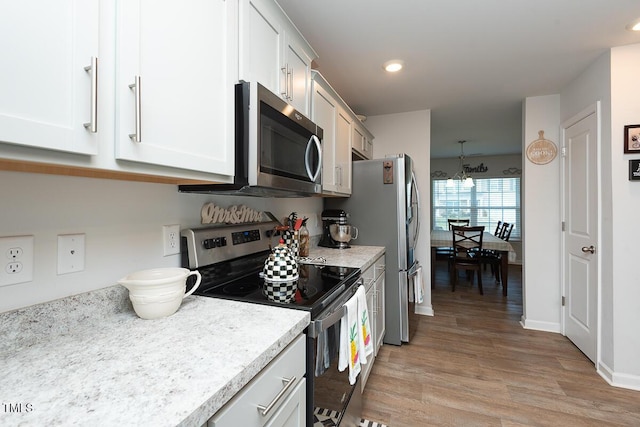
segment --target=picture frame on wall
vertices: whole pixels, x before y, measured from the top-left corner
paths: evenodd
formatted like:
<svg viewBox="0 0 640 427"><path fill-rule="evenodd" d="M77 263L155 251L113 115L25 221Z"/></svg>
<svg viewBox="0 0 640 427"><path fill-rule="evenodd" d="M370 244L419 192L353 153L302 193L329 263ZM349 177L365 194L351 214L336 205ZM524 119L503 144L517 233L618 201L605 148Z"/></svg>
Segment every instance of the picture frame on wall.
<svg viewBox="0 0 640 427"><path fill-rule="evenodd" d="M629 180L632 181L640 181L640 159L631 159L633 160L629 160Z"/></svg>
<svg viewBox="0 0 640 427"><path fill-rule="evenodd" d="M624 153L636 153L640 152L640 123L635 125L628 125L624 126Z"/></svg>

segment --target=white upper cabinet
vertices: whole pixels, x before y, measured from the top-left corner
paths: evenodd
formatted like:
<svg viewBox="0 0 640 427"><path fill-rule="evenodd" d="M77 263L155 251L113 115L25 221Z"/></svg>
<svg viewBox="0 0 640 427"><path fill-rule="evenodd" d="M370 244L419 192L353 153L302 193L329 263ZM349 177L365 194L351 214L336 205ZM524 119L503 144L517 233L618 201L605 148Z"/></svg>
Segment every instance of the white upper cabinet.
<svg viewBox="0 0 640 427"><path fill-rule="evenodd" d="M317 56L281 9L273 0L240 0L240 18L239 49L240 53L239 72L239 79L247 81L257 81L290 104L305 115L309 115L310 99L311 61Z"/></svg>
<svg viewBox="0 0 640 427"><path fill-rule="evenodd" d="M220 0L191 0L179 2L160 2L149 0L125 0L117 3L117 18L116 120L115 150L117 159L233 176L234 101L233 89L237 71L234 67L237 47L233 41L235 30L235 2Z"/></svg>
<svg viewBox="0 0 640 427"><path fill-rule="evenodd" d="M313 72L311 106L311 119L323 129L323 181L322 186L324 194L351 195L351 126L352 118L339 97L319 73Z"/></svg>
<svg viewBox="0 0 640 427"><path fill-rule="evenodd" d="M0 52L3 64L0 69L0 141L11 144L91 155L98 152L97 132L102 125L98 121L96 130L84 125L92 121L92 107L97 115L95 94L97 70L88 68L93 62L100 65L99 39L99 0L59 0L55 1L41 0L37 1L18 1L7 3L0 14Z"/></svg>
<svg viewBox="0 0 640 427"><path fill-rule="evenodd" d="M353 125L352 146L354 154L354 158L366 160L372 159L373 139L373 135L365 128L363 123L356 117L353 121Z"/></svg>
<svg viewBox="0 0 640 427"><path fill-rule="evenodd" d="M280 69L280 65L283 61L281 54L282 46L284 42L284 30L278 15L278 10L276 5L269 1L259 0L240 0L240 20L239 49L240 53L239 76L241 80L250 81L257 81L274 93L279 94L280 87L284 82L284 77Z"/></svg>
<svg viewBox="0 0 640 427"><path fill-rule="evenodd" d="M335 154L335 163L338 174L337 176L338 192L342 194L351 195L351 177L352 165L351 154L352 148L351 127L354 120L346 108L339 106L338 113L336 131Z"/></svg>
<svg viewBox="0 0 640 427"><path fill-rule="evenodd" d="M312 97L311 120L323 129L323 138L322 145L323 149L322 166L322 186L323 192L333 192L338 191L338 181L337 176L338 172L335 161L335 146L336 124L338 113L338 106L336 101L321 85L316 79L312 85Z"/></svg>
<svg viewBox="0 0 640 427"><path fill-rule="evenodd" d="M311 89L311 64L312 60L304 46L304 42L300 40L298 35L291 30L287 34L285 48L285 61L281 68L286 77L285 82L289 84L280 90L281 96L290 104L299 111L309 116Z"/></svg>

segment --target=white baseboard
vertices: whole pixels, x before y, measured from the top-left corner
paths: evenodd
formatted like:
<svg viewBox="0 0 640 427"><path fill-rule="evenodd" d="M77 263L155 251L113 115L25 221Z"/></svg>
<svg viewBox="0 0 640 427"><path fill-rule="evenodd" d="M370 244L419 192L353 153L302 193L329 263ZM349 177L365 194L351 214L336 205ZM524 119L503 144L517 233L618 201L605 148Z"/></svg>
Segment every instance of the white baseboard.
<svg viewBox="0 0 640 427"><path fill-rule="evenodd" d="M523 315L520 322L524 329L536 330L541 331L557 333L561 333L561 327L560 323L553 322L539 321L525 319Z"/></svg>
<svg viewBox="0 0 640 427"><path fill-rule="evenodd" d="M434 316L434 313L433 308L431 305L427 306L421 305L415 305L415 313L421 315Z"/></svg>
<svg viewBox="0 0 640 427"><path fill-rule="evenodd" d="M611 385L616 387L633 390L640 391L640 376L636 375L623 374L617 373L611 369L603 362L598 363L597 371L600 376Z"/></svg>

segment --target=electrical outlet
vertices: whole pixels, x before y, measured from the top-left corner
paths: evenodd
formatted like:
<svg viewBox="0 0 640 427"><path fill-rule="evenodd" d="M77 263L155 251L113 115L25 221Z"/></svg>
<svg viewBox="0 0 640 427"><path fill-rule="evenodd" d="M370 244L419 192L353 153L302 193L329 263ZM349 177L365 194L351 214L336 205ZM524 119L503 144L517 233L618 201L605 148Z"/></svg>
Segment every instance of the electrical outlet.
<svg viewBox="0 0 640 427"><path fill-rule="evenodd" d="M11 275L14 274L19 274L23 269L23 264L20 262L11 262L7 264L6 269L6 273Z"/></svg>
<svg viewBox="0 0 640 427"><path fill-rule="evenodd" d="M163 226L163 252L164 256L174 255L180 253L180 225L173 224L175 225L167 225Z"/></svg>
<svg viewBox="0 0 640 427"><path fill-rule="evenodd" d="M70 234L68 235L58 235L58 253L57 274L59 275L82 271L84 270L85 258L85 234Z"/></svg>
<svg viewBox="0 0 640 427"><path fill-rule="evenodd" d="M34 253L34 236L28 236L0 237L0 286L12 285L32 281L33 279Z"/></svg>

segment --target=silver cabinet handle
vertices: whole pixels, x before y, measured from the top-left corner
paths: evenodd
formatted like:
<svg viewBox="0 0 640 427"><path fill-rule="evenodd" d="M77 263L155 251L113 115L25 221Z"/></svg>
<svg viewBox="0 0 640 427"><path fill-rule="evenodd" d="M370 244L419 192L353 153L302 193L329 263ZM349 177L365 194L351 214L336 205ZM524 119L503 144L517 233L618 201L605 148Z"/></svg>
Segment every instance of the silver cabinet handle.
<svg viewBox="0 0 640 427"><path fill-rule="evenodd" d="M282 378L284 387L267 406L257 405L257 408L260 412L262 416L267 416L268 413L274 408L276 403L281 399L296 382L296 377L288 378L290 379Z"/></svg>
<svg viewBox="0 0 640 427"><path fill-rule="evenodd" d="M293 93L294 73L293 75L294 70L292 66L288 73L289 78L290 86L288 90L288 98L292 103L293 101Z"/></svg>
<svg viewBox="0 0 640 427"><path fill-rule="evenodd" d="M595 248L592 244L591 246L587 247L586 246L581 248L582 252L585 253L590 252L588 253L594 254L595 252Z"/></svg>
<svg viewBox="0 0 640 427"><path fill-rule="evenodd" d="M287 63L282 68L281 66L281 71L284 77L284 85L281 86L280 91L281 96L285 99L288 99L288 86L289 88L288 76L289 72ZM279 81L282 83L282 80Z"/></svg>
<svg viewBox="0 0 640 427"><path fill-rule="evenodd" d="M373 292L373 305L372 310L374 314L377 314L378 312L378 293L376 289L374 287Z"/></svg>
<svg viewBox="0 0 640 427"><path fill-rule="evenodd" d="M134 76L134 83L129 85L130 89L134 90L135 98L135 133L128 135L134 142L142 142L141 133L141 95L140 80L140 76Z"/></svg>
<svg viewBox="0 0 640 427"><path fill-rule="evenodd" d="M91 105L90 120L88 123L84 123L84 127L90 132L93 133L97 133L97 98L98 76L98 61L97 57L91 57L91 64L83 68L87 72L91 72Z"/></svg>

